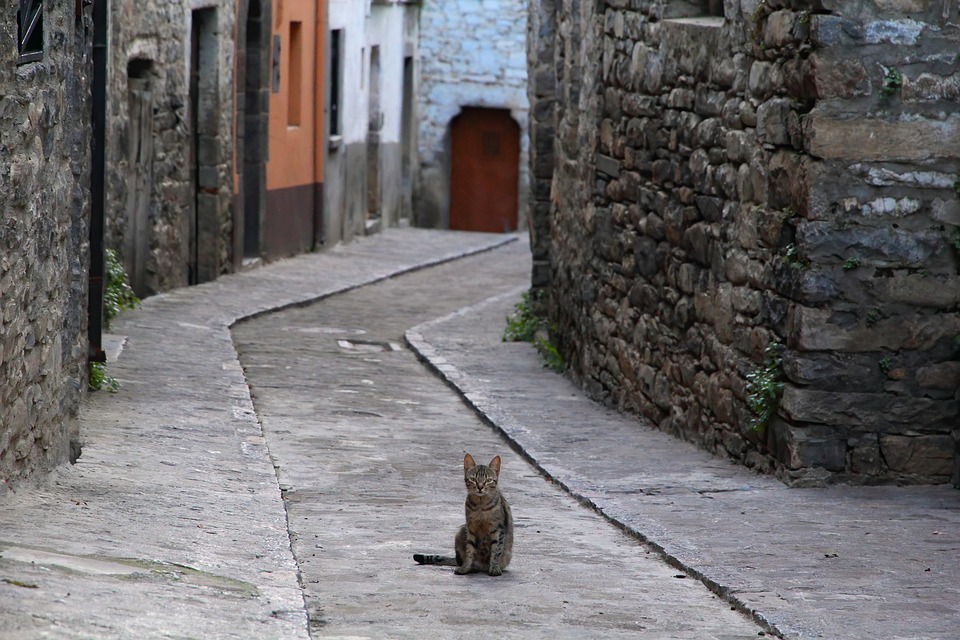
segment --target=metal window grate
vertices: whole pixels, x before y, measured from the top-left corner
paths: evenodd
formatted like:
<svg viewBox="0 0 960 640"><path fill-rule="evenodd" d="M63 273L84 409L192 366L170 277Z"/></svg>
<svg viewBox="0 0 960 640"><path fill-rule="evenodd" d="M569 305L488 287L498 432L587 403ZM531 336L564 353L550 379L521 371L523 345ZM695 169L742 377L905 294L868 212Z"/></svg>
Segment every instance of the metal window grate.
<svg viewBox="0 0 960 640"><path fill-rule="evenodd" d="M43 56L43 9L42 0L20 0L20 8L17 15L18 25L18 64L24 64L30 62L42 60Z"/></svg>

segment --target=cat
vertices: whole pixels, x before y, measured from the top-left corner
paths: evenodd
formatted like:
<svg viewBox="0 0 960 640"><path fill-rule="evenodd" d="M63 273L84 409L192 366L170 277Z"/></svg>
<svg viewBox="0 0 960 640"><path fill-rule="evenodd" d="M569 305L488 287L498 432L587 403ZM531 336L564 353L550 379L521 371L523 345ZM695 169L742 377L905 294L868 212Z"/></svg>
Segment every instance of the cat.
<svg viewBox="0 0 960 640"><path fill-rule="evenodd" d="M459 575L485 570L490 576L500 576L512 559L513 535L513 522L510 507L498 488L498 483L501 461L500 456L495 456L488 465L478 465L468 452L463 459L464 479L468 494L465 503L466 523L459 530L455 537L455 557L425 554L414 554L414 560L421 564L456 566L455 573Z"/></svg>

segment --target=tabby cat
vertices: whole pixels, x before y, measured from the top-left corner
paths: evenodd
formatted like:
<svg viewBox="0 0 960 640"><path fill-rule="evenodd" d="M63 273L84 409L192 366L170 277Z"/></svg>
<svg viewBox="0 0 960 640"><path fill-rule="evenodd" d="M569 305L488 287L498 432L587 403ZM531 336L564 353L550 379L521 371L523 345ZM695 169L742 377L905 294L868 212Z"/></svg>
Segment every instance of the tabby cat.
<svg viewBox="0 0 960 640"><path fill-rule="evenodd" d="M455 538L455 558L440 555L414 554L414 560L421 564L433 564L455 566L455 574L465 574L484 570L491 576L500 576L512 558L513 534L513 524L511 511L506 500L498 489L498 481L501 464L500 456L495 456L488 465L477 465L471 454L466 454L463 461L465 482L468 494L465 505L466 524L461 527Z"/></svg>

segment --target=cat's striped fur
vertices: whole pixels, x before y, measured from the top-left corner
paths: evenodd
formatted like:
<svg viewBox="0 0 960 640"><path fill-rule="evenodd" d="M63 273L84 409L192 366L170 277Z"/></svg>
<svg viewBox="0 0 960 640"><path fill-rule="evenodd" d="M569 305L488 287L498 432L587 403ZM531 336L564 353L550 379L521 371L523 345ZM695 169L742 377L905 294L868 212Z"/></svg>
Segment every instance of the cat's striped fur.
<svg viewBox="0 0 960 640"><path fill-rule="evenodd" d="M513 524L511 510L506 500L499 491L498 484L501 461L499 456L495 456L488 465L477 465L470 453L464 456L464 479L468 494L465 505L466 524L461 527L455 538L455 557L425 554L414 554L414 560L421 564L434 564L456 566L455 573L460 574L483 571L492 576L500 576L512 558L513 534Z"/></svg>

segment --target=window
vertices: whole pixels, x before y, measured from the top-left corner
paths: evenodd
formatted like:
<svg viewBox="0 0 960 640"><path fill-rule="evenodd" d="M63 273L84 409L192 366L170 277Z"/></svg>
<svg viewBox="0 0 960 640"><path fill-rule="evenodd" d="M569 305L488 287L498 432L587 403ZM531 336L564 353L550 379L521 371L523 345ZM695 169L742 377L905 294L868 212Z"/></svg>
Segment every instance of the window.
<svg viewBox="0 0 960 640"><path fill-rule="evenodd" d="M42 0L20 0L20 8L17 14L18 32L18 64L24 64L30 62L42 60L43 56L43 11Z"/></svg>
<svg viewBox="0 0 960 640"><path fill-rule="evenodd" d="M288 127L299 127L301 123L302 85L302 57L303 53L302 38L302 23L298 21L290 21L288 52Z"/></svg>
<svg viewBox="0 0 960 640"><path fill-rule="evenodd" d="M329 136L337 136L341 134L341 90L343 33L341 29L331 30L330 45L331 49L331 60L329 80L329 87L330 117Z"/></svg>

